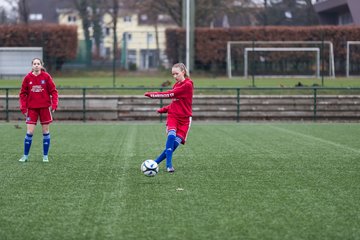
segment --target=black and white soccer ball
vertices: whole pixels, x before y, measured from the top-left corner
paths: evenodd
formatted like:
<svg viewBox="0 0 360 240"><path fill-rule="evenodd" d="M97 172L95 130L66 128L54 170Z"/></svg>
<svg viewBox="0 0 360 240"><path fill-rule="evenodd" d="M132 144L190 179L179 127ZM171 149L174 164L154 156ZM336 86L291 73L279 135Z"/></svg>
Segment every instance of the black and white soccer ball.
<svg viewBox="0 0 360 240"><path fill-rule="evenodd" d="M141 169L142 173L146 176L151 177L155 176L158 172L159 171L159 167L157 163L153 160L149 159L147 160L145 160L141 165Z"/></svg>

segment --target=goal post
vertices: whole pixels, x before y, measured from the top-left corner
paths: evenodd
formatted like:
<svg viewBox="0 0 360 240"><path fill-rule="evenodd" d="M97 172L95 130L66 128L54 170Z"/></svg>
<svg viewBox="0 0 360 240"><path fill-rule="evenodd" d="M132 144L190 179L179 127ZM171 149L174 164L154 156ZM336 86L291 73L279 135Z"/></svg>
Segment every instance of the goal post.
<svg viewBox="0 0 360 240"><path fill-rule="evenodd" d="M351 45L359 45L360 47L360 41L347 41L346 54L346 77L350 77L350 49Z"/></svg>
<svg viewBox="0 0 360 240"><path fill-rule="evenodd" d="M227 41L227 74L229 78L234 77L234 72L239 65L238 64L242 58L244 62L240 64L241 67L238 73L244 71L244 73L236 75L236 77L240 77L247 76L245 72L245 65L249 66L249 59L244 60L244 56L238 55L234 57L238 51L242 55L247 48L247 52L264 51L268 52L272 51L274 52L278 50L283 52L286 51L291 51L285 49L292 49L292 51L301 52L315 52L317 56L316 57L316 76L319 77L320 75L320 70L327 67L328 69L328 76L334 78L335 76L335 71L334 54L333 45L331 41ZM321 65L323 60L328 66ZM296 77L300 75L290 75ZM240 52L239 49L234 47L240 47ZM328 56L325 56L327 52L328 52ZM259 49L257 50L250 50L252 49ZM266 49L272 49L270 50L264 50Z"/></svg>

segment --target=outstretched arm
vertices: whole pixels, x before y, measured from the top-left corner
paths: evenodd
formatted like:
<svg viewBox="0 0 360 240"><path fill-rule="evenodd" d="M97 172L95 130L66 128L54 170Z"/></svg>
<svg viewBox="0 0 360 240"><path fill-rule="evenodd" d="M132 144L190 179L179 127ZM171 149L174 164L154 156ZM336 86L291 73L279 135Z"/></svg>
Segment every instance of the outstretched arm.
<svg viewBox="0 0 360 240"><path fill-rule="evenodd" d="M188 92L192 90L192 86L191 83L186 83L182 85L171 90L170 90L163 92L147 92L144 94L146 97L159 99L164 98L180 98L186 94Z"/></svg>
<svg viewBox="0 0 360 240"><path fill-rule="evenodd" d="M167 92L147 92L144 94L146 97L153 98L172 98L174 97L174 93L170 91L165 91Z"/></svg>

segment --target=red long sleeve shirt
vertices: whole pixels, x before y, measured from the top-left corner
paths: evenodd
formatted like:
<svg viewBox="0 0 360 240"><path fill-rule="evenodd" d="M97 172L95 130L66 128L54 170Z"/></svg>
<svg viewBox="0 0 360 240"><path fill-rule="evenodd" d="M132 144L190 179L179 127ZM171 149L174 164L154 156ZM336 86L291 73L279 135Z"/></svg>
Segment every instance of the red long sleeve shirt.
<svg viewBox="0 0 360 240"><path fill-rule="evenodd" d="M54 82L49 74L41 70L41 73L37 76L30 72L24 77L19 95L20 108L24 113L29 108L47 108L51 106L54 109L56 109L58 104L58 92Z"/></svg>
<svg viewBox="0 0 360 240"><path fill-rule="evenodd" d="M151 98L169 98L173 99L170 105L166 106L167 112L168 112L168 116L172 116L180 118L185 117L192 117L192 110L193 88L193 81L189 78L187 78L181 82L176 82L171 90L163 92L149 92Z"/></svg>

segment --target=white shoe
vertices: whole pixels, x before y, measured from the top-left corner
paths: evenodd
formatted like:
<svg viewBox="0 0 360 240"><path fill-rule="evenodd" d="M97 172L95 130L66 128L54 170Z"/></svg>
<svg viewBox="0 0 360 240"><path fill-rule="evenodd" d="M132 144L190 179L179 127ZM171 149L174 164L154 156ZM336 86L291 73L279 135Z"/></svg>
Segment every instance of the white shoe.
<svg viewBox="0 0 360 240"><path fill-rule="evenodd" d="M27 162L28 160L28 156L23 155L19 160L19 162Z"/></svg>
<svg viewBox="0 0 360 240"><path fill-rule="evenodd" d="M48 156L43 156L43 162L49 162Z"/></svg>

